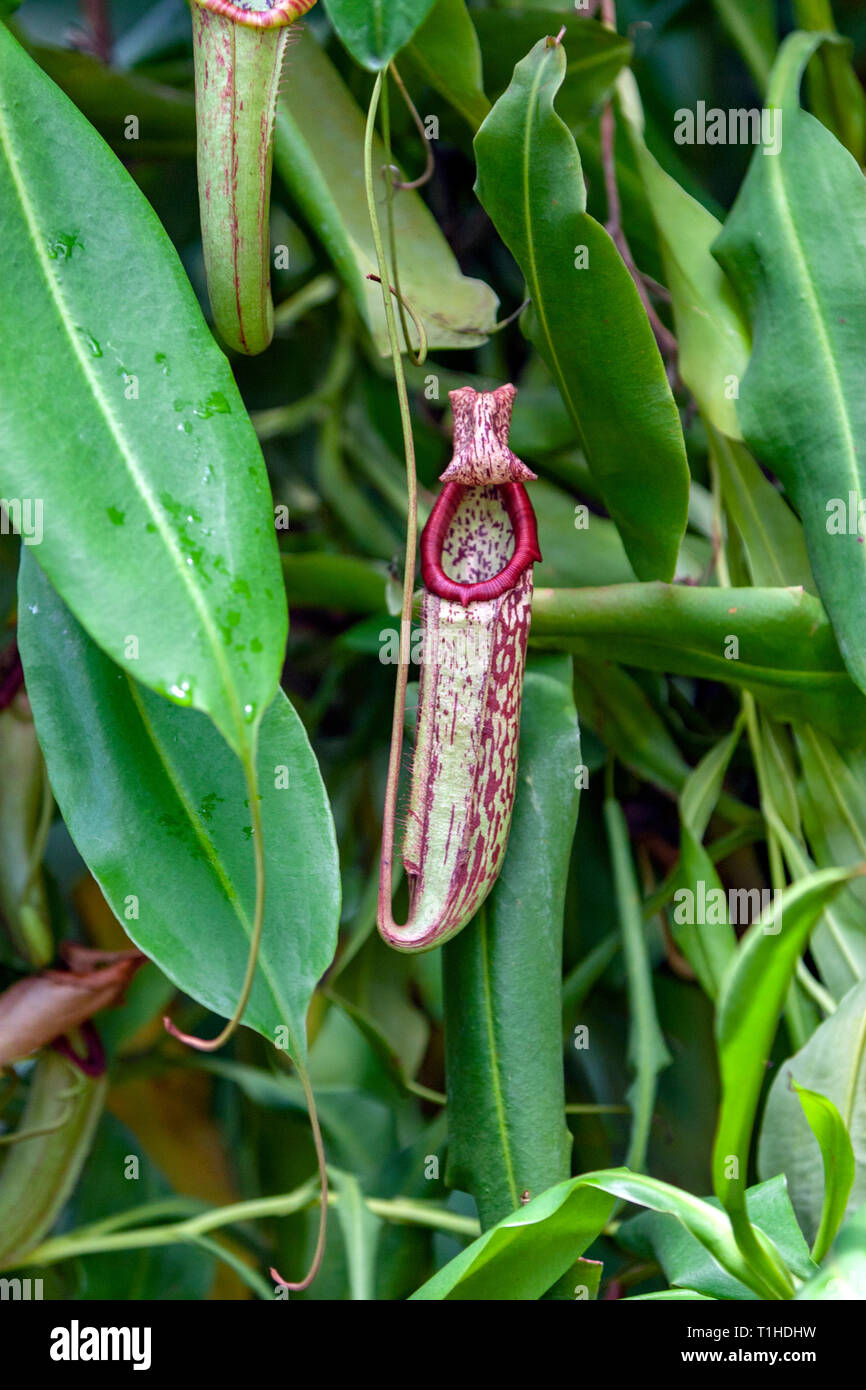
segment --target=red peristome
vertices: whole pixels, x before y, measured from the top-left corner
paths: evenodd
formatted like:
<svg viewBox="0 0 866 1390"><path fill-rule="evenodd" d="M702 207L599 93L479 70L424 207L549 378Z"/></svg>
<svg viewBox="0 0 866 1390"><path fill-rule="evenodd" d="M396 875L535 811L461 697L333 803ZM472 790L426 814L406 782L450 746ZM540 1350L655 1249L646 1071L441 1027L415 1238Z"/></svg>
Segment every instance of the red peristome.
<svg viewBox="0 0 866 1390"><path fill-rule="evenodd" d="M241 3L234 3L230 0L192 0L202 8L248 27L265 29L288 25L311 9L316 0L283 0L265 10L257 10L249 9Z"/></svg>
<svg viewBox="0 0 866 1390"><path fill-rule="evenodd" d="M499 573L489 579L472 583L451 579L444 572L441 561L443 543L466 488L460 482L447 482L443 488L423 531L420 544L422 577L427 590L441 598L460 602L465 608L469 603L494 599L514 588L519 578L534 562L542 559L539 547L535 514L523 484L517 482L500 484L497 491L513 527L515 547L512 557Z"/></svg>

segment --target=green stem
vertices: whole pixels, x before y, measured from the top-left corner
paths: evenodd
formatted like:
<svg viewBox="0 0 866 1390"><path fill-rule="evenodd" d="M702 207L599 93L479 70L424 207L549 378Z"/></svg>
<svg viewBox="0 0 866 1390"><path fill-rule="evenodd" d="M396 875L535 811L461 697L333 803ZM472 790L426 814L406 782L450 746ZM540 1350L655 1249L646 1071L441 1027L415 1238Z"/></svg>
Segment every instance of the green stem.
<svg viewBox="0 0 866 1390"><path fill-rule="evenodd" d="M90 1254L107 1253L199 1241L210 1232L230 1225L273 1217L286 1217L316 1204L319 1188L318 1179L312 1179L288 1194L245 1201L206 1211L178 1222L126 1231L107 1231L92 1227L49 1239L34 1248L18 1263L18 1267L43 1266ZM474 1219L423 1202L405 1198L385 1199L365 1198L365 1204L371 1213L391 1222L416 1225L474 1239L481 1229ZM340 1195L329 1190L326 1205L337 1206Z"/></svg>

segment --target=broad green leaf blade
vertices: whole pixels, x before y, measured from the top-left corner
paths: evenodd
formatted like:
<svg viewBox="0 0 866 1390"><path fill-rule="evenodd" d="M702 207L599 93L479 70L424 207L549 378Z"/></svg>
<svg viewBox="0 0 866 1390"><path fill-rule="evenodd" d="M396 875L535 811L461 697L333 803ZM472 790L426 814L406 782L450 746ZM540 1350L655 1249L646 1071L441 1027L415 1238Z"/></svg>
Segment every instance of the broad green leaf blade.
<svg viewBox="0 0 866 1390"><path fill-rule="evenodd" d="M383 69L399 52L426 18L435 0L324 0L324 5L333 26L346 48L361 65L374 72Z"/></svg>
<svg viewBox="0 0 866 1390"><path fill-rule="evenodd" d="M672 1063L658 1020L640 895L632 858L628 829L621 806L615 799L608 799L603 807L612 864L631 1016L628 1047L628 1060L635 1077L626 1095L633 1115L626 1166L639 1171L644 1165L656 1098L658 1073Z"/></svg>
<svg viewBox="0 0 866 1390"><path fill-rule="evenodd" d="M668 288L671 294L679 350L678 365L681 377L716 428L733 439L741 438L735 400L748 360L750 348L749 330L734 291L710 251L722 228L718 220L667 173L648 150L643 137L643 113L632 73L624 72L619 81L621 107L643 185L658 232Z"/></svg>
<svg viewBox="0 0 866 1390"><path fill-rule="evenodd" d="M728 1217L709 1203L666 1183L619 1168L591 1172L550 1189L482 1235L414 1294L413 1299L538 1298L600 1234L613 1204L597 1200L600 1193L675 1216L731 1275L754 1288L756 1284L734 1240Z"/></svg>
<svg viewBox="0 0 866 1390"><path fill-rule="evenodd" d="M5 498L38 499L41 521L40 564L89 633L109 655L145 685L209 714L236 752L252 747L253 729L277 690L287 628L270 494L262 455L228 365L211 337L178 259L162 227L130 177L71 103L0 27L0 232L7 256L0 286L0 376L5 404L0 432L0 492ZM35 408L42 392L51 408Z"/></svg>
<svg viewBox="0 0 866 1390"><path fill-rule="evenodd" d="M489 112L490 104L484 91L480 48L477 35L464 0L437 0L430 13L404 50L416 74L445 98L456 111L466 120L474 131Z"/></svg>
<svg viewBox="0 0 866 1390"><path fill-rule="evenodd" d="M728 1210L743 1211L750 1142L767 1061L795 966L825 905L859 869L822 870L786 889L761 919L750 927L723 982L718 1004L716 1027L722 1085L722 1104L714 1147L713 1174L715 1191Z"/></svg>
<svg viewBox="0 0 866 1390"><path fill-rule="evenodd" d="M586 16L542 6L531 10L521 9L474 10L473 23L481 43L487 89L497 98L509 84L515 66L539 40L565 29L564 44L567 56L565 80L558 102L559 115L574 134L598 111L614 84L619 73L631 57L632 46L629 40Z"/></svg>
<svg viewBox="0 0 866 1390"><path fill-rule="evenodd" d="M179 987L212 1010L229 1018L236 1004L248 951L255 892L253 851L247 793L242 770L209 721L195 711L181 710L136 685L93 644L60 600L30 554L24 553L21 576L19 639L29 693L55 796L73 839L126 932ZM334 831L321 778L302 724L281 690L263 719L257 753L267 872L266 908L258 971L244 1022L301 1060L306 1052L305 1019L312 991L334 955L339 911L339 879Z"/></svg>
<svg viewBox="0 0 866 1390"><path fill-rule="evenodd" d="M827 1186L821 1144L792 1085L808 1089L833 1106L853 1148L853 1186L840 1207L854 1212L866 1198L866 984L862 983L847 993L836 1011L823 1022L801 1049L779 1067L767 1100L757 1154L760 1174L786 1173L792 1201L807 1238L815 1241L819 1231ZM845 1146L840 1137L841 1166L837 1160L835 1187L846 1170Z"/></svg>
<svg viewBox="0 0 866 1390"><path fill-rule="evenodd" d="M799 1099L810 1128L820 1147L824 1172L824 1196L820 1222L813 1249L814 1258L819 1263L829 1249L843 1219L855 1176L855 1159L850 1137L836 1106L822 1094L805 1089L792 1080L792 1085Z"/></svg>
<svg viewBox="0 0 866 1390"><path fill-rule="evenodd" d="M740 392L739 417L745 438L756 458L782 480L802 519L815 579L838 636L842 654L855 681L866 689L866 611L860 597L866 578L866 547L858 528L858 502L864 490L862 439L866 430L866 395L863 390L862 367L866 322L866 181L857 163L820 122L799 108L798 89L804 64L822 41L821 36L794 34L784 44L773 73L767 102L781 113L783 138L777 155L755 154L746 180L714 251L746 304L752 322L754 349ZM832 209L832 216L815 215L821 209Z"/></svg>
<svg viewBox="0 0 866 1390"><path fill-rule="evenodd" d="M292 50L289 70L277 111L274 154L276 169L360 308L382 355L389 351L380 287L365 276L378 270L369 222L363 176L364 116L334 68L311 35L303 34ZM418 193L403 189L394 198L394 221L401 291L425 324L430 349L472 347L483 343L494 324L498 299L485 283L463 276L450 248ZM384 184L377 178L380 220L384 227L386 218ZM381 169L385 162L383 145L374 141L373 169Z"/></svg>
<svg viewBox="0 0 866 1390"><path fill-rule="evenodd" d="M846 671L829 622L819 601L799 588L772 589L740 588L725 589L655 584L636 584L578 589L535 589L530 644L570 651L585 660L597 662L602 646L607 658L650 670L714 679L750 690L767 710L780 720L808 721L837 740L840 746L862 743L866 726L866 702Z"/></svg>
<svg viewBox="0 0 866 1390"><path fill-rule="evenodd" d="M437 1273L412 1295L412 1300L532 1300L541 1298L600 1234L613 1208L613 1199L605 1193L576 1179L556 1185L495 1225Z"/></svg>
<svg viewBox="0 0 866 1390"><path fill-rule="evenodd" d="M477 194L523 273L531 303L522 324L549 368L578 430L583 450L639 579L672 579L687 518L689 476L679 418L653 334L632 278L607 232L586 211L586 194L577 146L552 105L566 71L566 50L542 39L516 68L510 85L476 135Z"/></svg>
<svg viewBox="0 0 866 1390"><path fill-rule="evenodd" d="M754 1290L727 1272L691 1232L672 1215L649 1211L631 1219L618 1231L618 1240L630 1251L644 1258L655 1258L661 1265L671 1285L698 1292L703 1296L728 1300L755 1300L758 1296ZM747 1192L747 1207L750 1221L773 1241L789 1262L804 1278L815 1271L787 1192L784 1178L778 1177L752 1187ZM708 1205L718 1208L716 1199L708 1199Z"/></svg>
<svg viewBox="0 0 866 1390"><path fill-rule="evenodd" d="M799 1289L794 1298L805 1301L866 1301L866 1205L849 1218L836 1240L830 1253L819 1272Z"/></svg>
<svg viewBox="0 0 866 1390"><path fill-rule="evenodd" d="M525 674L516 798L507 851L497 883L475 920L443 948L449 1137L447 1182L474 1195L485 1228L518 1207L524 1190L536 1195L569 1175L570 1136L564 1120L564 1084L561 1038L562 925L567 876L579 798L576 773L581 760L577 718L571 693L571 662L567 657L538 658Z"/></svg>

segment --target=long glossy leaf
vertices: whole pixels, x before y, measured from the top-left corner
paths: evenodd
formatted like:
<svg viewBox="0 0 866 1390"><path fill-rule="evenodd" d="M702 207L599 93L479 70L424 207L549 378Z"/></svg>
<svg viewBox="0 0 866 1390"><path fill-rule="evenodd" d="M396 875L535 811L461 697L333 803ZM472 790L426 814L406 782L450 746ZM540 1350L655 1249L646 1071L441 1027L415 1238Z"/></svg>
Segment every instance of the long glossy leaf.
<svg viewBox="0 0 866 1390"><path fill-rule="evenodd" d="M209 721L196 711L179 709L135 684L94 645L60 600L32 557L25 552L20 583L20 643L29 693L55 796L74 841L128 934L179 987L219 1014L230 1016L236 1004L249 945L255 885L249 808L242 770ZM258 972L244 1022L302 1059L305 1054L305 1016L314 987L333 957L339 912L339 881L334 833L322 781L305 733L289 702L280 690L262 722L258 755L267 875L266 908Z"/></svg>
<svg viewBox="0 0 866 1390"><path fill-rule="evenodd" d="M521 268L531 302L523 321L525 331L549 367L578 430L584 452L639 579L672 579L687 517L689 477L678 413L651 329L633 280L606 230L586 212L586 193L577 146L552 104L566 74L566 49L542 39L516 68L512 82L481 127L475 141L478 197Z"/></svg>
<svg viewBox="0 0 866 1390"><path fill-rule="evenodd" d="M437 0L427 18L414 35L405 51L415 72L446 99L464 118L474 131L490 110L490 104L484 91L480 48L475 30L464 0Z"/></svg>
<svg viewBox="0 0 866 1390"><path fill-rule="evenodd" d="M863 435L866 430L866 396L863 391L862 366L866 329L866 181L857 163L820 122L799 108L798 88L805 63L822 41L821 36L794 34L784 44L773 73L767 102L782 111L782 144L777 155L756 151L746 181L714 250L747 305L753 326L754 347L737 406L744 436L756 457L782 480L803 521L813 571L851 675L866 689L866 613L861 596L866 577L866 548L856 526L849 526L849 493L854 497L854 511L864 491ZM838 535L835 502L844 513L844 525ZM817 209L832 209L832 216L815 215Z"/></svg>
<svg viewBox="0 0 866 1390"><path fill-rule="evenodd" d="M409 40L428 15L435 0L324 0L324 4L334 28L353 57L366 68L374 72L385 68Z"/></svg>
<svg viewBox="0 0 866 1390"><path fill-rule="evenodd" d="M570 1140L564 1117L564 1084L561 1039L562 926L567 873L580 793L575 788L580 752L577 719L571 693L571 662L567 657L538 658L525 677L515 806L508 846L499 879L477 918L443 949L449 1137L448 1182L473 1194L484 1228L517 1208L524 1190L535 1195L568 1176Z"/></svg>
<svg viewBox="0 0 866 1390"><path fill-rule="evenodd" d="M809 1090L792 1081L792 1085L799 1099L810 1128L819 1145L823 1161L824 1193L820 1222L814 1245L814 1258L820 1263L829 1248L843 1219L855 1176L855 1159L851 1141L843 1120L833 1102L817 1092Z"/></svg>
<svg viewBox="0 0 866 1390"><path fill-rule="evenodd" d="M537 1298L556 1280L601 1230L613 1203L598 1201L601 1193L675 1216L731 1275L754 1288L754 1280L736 1245L727 1216L710 1203L660 1181L619 1168L592 1172L555 1186L491 1228L414 1293L413 1299L510 1299Z"/></svg>
<svg viewBox="0 0 866 1390"><path fill-rule="evenodd" d="M766 1066L782 1007L798 960L825 905L858 870L824 870L793 884L747 933L724 980L718 1003L716 1026L723 1096L713 1155L713 1172L715 1192L726 1207L740 1212L744 1208L750 1141Z"/></svg>
<svg viewBox="0 0 866 1390"><path fill-rule="evenodd" d="M786 1173L792 1200L807 1237L812 1241L819 1231L826 1184L820 1142L814 1135L792 1083L819 1094L834 1106L853 1147L853 1186L842 1207L853 1211L866 1200L866 984L862 983L847 993L835 1013L826 1019L798 1052L781 1064L770 1091L763 1120L758 1155L760 1174Z"/></svg>
<svg viewBox="0 0 866 1390"><path fill-rule="evenodd" d="M537 1300L547 1292L601 1232L613 1206L613 1197L577 1178L551 1188L490 1229L446 1265L412 1295L412 1300Z"/></svg>
<svg viewBox="0 0 866 1390"><path fill-rule="evenodd" d="M365 197L363 170L364 116L325 54L310 34L304 34L292 50L291 72L277 108L274 165L356 301L383 355L389 351L380 287L365 277L378 271ZM484 342L494 322L498 301L489 286L464 276L436 223L417 192L404 190L395 193L394 218L401 292L424 322L430 348L472 347ZM373 169L382 169L386 158L379 140L374 141ZM385 226L384 184L377 178L380 221Z"/></svg>
<svg viewBox="0 0 866 1390"><path fill-rule="evenodd" d="M261 453L226 361L210 335L172 245L136 185L81 115L19 47L5 28L0 28L0 230L7 257L0 285L0 376L5 404L0 435L0 492L7 498L30 499L41 508L40 563L91 636L138 680L178 701L209 713L236 752L252 745L252 730L276 692L287 625L268 484ZM50 392L50 408L35 408L41 392Z"/></svg>
<svg viewBox="0 0 866 1390"><path fill-rule="evenodd" d="M530 10L475 10L473 22L482 45L486 85L492 95L499 96L510 82L515 64L540 40L565 28L564 42L567 54L566 78L558 103L560 115L573 133L577 132L599 108L631 54L632 47L629 40L594 20L560 9L540 7Z"/></svg>
<svg viewBox="0 0 866 1390"><path fill-rule="evenodd" d="M829 622L818 600L798 589L715 588L650 584L577 589L535 589L530 643L569 650L584 659L597 661L602 644L607 658L647 669L719 680L750 690L775 717L792 721L808 720L844 745L862 742L866 725L866 703L846 671Z"/></svg>
<svg viewBox="0 0 866 1390"><path fill-rule="evenodd" d="M721 223L700 203L688 193L660 166L645 144L643 129L643 114L633 75L627 71L619 79L621 107L643 185L658 231L668 287L671 295L679 350L677 363L683 380L718 430L736 440L741 436L736 410L736 394L748 361L750 342L748 327L732 287L710 252L721 230Z"/></svg>

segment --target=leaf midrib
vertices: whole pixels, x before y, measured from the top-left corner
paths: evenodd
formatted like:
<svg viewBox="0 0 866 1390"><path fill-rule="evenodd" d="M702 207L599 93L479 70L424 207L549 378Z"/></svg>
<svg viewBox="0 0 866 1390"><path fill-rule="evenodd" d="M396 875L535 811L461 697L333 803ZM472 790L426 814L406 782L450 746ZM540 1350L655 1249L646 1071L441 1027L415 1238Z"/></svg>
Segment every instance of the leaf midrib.
<svg viewBox="0 0 866 1390"><path fill-rule="evenodd" d="M777 206L783 231L787 236L804 291L804 305L814 321L816 333L827 367L827 375L834 400L834 412L841 428L848 475L854 491L859 495L860 481L857 469L856 450L846 403L840 370L832 343L827 330L816 285L811 273L793 213L781 165L781 159L770 157L769 183L777 192Z"/></svg>
<svg viewBox="0 0 866 1390"><path fill-rule="evenodd" d="M490 977L488 937L488 911L486 905L480 909L478 925L482 960L482 977L484 1020L490 1063L491 1086L504 1166L513 1210L517 1210L519 1206L519 1196L515 1174L504 1100Z"/></svg>
<svg viewBox="0 0 866 1390"><path fill-rule="evenodd" d="M213 618L201 594L184 564L182 555L165 517L135 460L134 454L93 371L57 281L48 264L46 252L39 237L38 220L24 181L21 167L16 157L11 132L5 116L3 102L0 98L0 142L37 261L56 312L80 370L124 462L135 488L149 513L199 616L224 684L224 690L240 736L240 748L246 747L246 730L231 675Z"/></svg>
<svg viewBox="0 0 866 1390"><path fill-rule="evenodd" d="M232 883L225 870L215 846L206 830L157 735L133 678L124 672L128 684L131 698L140 718L147 737L200 846L205 854L247 940L252 937L252 925ZM268 954L263 943L258 960L259 969L267 982L276 1012L288 1030L291 1039L294 1057L303 1056L297 1049L297 1039L290 1025L268 962Z"/></svg>

